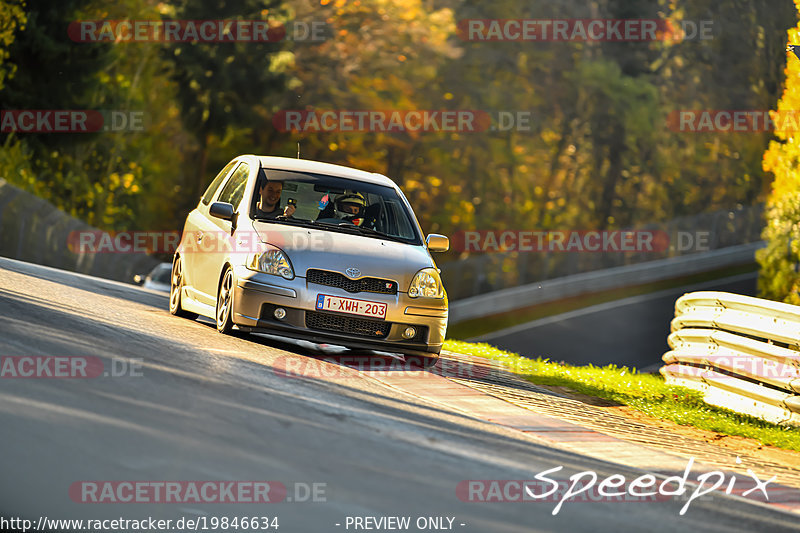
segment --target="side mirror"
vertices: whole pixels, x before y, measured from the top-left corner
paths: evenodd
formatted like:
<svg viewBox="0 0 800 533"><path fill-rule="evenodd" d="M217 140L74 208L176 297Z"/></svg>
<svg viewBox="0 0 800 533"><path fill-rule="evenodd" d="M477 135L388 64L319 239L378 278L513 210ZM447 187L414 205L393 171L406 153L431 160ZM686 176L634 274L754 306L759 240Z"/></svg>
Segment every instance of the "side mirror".
<svg viewBox="0 0 800 533"><path fill-rule="evenodd" d="M232 221L234 217L234 210L232 204L223 202L215 202L211 204L209 210L209 214L214 217L226 220Z"/></svg>
<svg viewBox="0 0 800 533"><path fill-rule="evenodd" d="M438 234L429 234L426 239L426 243L429 251L434 252L445 252L449 250L449 240L446 236Z"/></svg>

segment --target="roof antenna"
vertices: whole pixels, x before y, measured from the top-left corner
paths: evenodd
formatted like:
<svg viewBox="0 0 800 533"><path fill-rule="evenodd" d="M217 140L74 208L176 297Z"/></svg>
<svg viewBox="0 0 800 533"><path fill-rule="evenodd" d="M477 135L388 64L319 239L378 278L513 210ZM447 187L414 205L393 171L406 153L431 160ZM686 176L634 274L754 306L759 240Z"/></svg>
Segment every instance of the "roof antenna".
<svg viewBox="0 0 800 533"><path fill-rule="evenodd" d="M297 145L297 158L300 159L300 143L298 140Z"/></svg>

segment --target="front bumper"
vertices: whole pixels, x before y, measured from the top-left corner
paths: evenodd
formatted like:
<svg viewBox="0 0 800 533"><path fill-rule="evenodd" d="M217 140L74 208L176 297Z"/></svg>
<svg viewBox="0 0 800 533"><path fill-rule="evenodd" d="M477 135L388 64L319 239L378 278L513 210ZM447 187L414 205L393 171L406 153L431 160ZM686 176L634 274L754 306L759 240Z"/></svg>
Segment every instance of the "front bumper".
<svg viewBox="0 0 800 533"><path fill-rule="evenodd" d="M233 322L244 330L272 333L315 342L324 342L351 347L402 353L408 355L422 355L440 352L446 331L448 311L447 299L410 298L403 291L393 295L363 292L351 293L339 288L308 283L304 277L296 277L292 280L252 271L242 266L234 269L235 285L233 303ZM387 314L384 321L346 314L317 311L314 304L319 294L373 301L387 304ZM411 339L403 338L403 332L410 325L418 331ZM273 312L278 306L286 310L286 316L281 320L274 317ZM374 331L368 332L374 325Z"/></svg>

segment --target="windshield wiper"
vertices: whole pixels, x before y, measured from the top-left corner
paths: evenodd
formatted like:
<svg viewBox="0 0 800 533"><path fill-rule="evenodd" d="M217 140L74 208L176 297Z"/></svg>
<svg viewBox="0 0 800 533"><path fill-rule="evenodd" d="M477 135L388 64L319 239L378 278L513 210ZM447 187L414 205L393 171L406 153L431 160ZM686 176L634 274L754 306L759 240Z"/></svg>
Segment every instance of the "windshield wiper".
<svg viewBox="0 0 800 533"><path fill-rule="evenodd" d="M279 216L275 218L262 218L256 217L256 220L274 222L305 227L316 227L325 226L336 229L353 230L360 234L372 237L380 238L406 244L411 244L408 239L387 234L371 228L362 226L358 226L350 222L342 221L337 223L317 221L316 220L288 218L283 216Z"/></svg>
<svg viewBox="0 0 800 533"><path fill-rule="evenodd" d="M306 219L291 218L280 215L280 216L272 218L254 216L254 220L258 221L269 222L274 222L283 224L301 226L306 227L310 227L314 225L314 221Z"/></svg>
<svg viewBox="0 0 800 533"><path fill-rule="evenodd" d="M325 224L341 228L354 229L362 234L386 239L407 244L409 244L408 240L395 236L386 234L369 227L355 225L349 222L342 222L338 224L324 223Z"/></svg>

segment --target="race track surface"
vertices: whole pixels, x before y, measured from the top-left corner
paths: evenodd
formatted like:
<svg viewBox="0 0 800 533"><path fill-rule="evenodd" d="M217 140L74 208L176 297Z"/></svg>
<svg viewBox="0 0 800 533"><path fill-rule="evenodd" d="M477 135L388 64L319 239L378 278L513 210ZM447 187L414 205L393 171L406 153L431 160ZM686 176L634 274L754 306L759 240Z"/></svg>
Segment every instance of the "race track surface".
<svg viewBox="0 0 800 533"><path fill-rule="evenodd" d="M286 377L287 364L306 367L309 360L336 367L323 359L335 349L262 336L221 336L210 323L171 317L167 311L167 296L135 287L0 258L1 356L74 356L102 360L102 374L90 379L0 378L0 425L2 432L0 515L4 517L84 519L157 517L163 519L259 516L278 517L280 532L355 531L353 517L409 516L413 532L419 517L449 517L442 525L463 532L575 531L798 531L797 516L720 494L693 502L686 515L680 516L683 499L645 502L567 501L554 517L555 502L471 502L459 497L458 484L467 480L530 480L540 472L563 465L559 478L590 469L602 478L618 473L632 479L643 473L617 464L544 445L513 430L418 396L353 368L341 367L331 376ZM164 481L272 481L289 492L275 503L83 503L82 482ZM303 501L311 484L317 484L317 501ZM439 387L449 379L432 375L429 388Z"/></svg>

